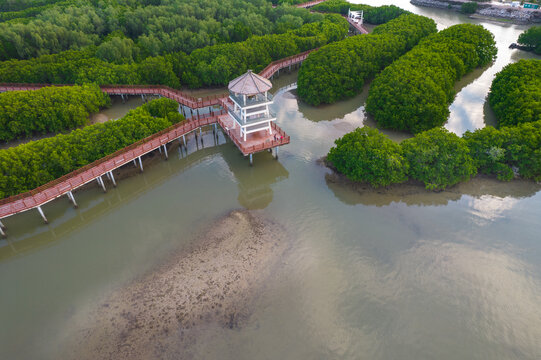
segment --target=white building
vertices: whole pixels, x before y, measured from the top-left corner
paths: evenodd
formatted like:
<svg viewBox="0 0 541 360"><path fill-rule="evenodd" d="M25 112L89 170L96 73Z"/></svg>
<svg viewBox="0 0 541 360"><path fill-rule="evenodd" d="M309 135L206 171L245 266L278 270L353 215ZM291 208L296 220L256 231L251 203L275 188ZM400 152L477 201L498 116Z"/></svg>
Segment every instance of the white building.
<svg viewBox="0 0 541 360"><path fill-rule="evenodd" d="M272 97L268 92L272 87L272 83L268 80L256 74L249 70L248 72L231 81L228 86L230 93L229 97L233 103L233 108L228 109L229 114L240 128L241 135L245 142L247 134L261 131L268 131L272 136L271 122L276 120L276 115L270 112L269 107L273 102Z"/></svg>

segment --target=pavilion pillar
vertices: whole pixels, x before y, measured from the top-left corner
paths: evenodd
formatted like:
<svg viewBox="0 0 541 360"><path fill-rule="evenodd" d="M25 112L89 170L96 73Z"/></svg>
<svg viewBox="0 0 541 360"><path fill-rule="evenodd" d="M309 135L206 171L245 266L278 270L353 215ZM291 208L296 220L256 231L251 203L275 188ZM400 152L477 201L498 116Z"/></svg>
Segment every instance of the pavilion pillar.
<svg viewBox="0 0 541 360"><path fill-rule="evenodd" d="M0 236L5 237L6 237L6 234L3 227L1 225L0 228Z"/></svg>
<svg viewBox="0 0 541 360"><path fill-rule="evenodd" d="M187 148L185 135L182 136L183 139L184 147Z"/></svg>
<svg viewBox="0 0 541 360"><path fill-rule="evenodd" d="M275 148L275 156L274 156L277 161L278 158L278 151L279 147L277 145Z"/></svg>
<svg viewBox="0 0 541 360"><path fill-rule="evenodd" d="M6 229L5 225L3 224L1 220L0 221L0 229Z"/></svg>
<svg viewBox="0 0 541 360"><path fill-rule="evenodd" d="M142 171L143 173L143 166L141 158L141 156L138 157L141 173Z"/></svg>
<svg viewBox="0 0 541 360"><path fill-rule="evenodd" d="M250 166L253 166L253 155L251 152L249 155Z"/></svg>
<svg viewBox="0 0 541 360"><path fill-rule="evenodd" d="M37 206L37 209L45 223L48 224L48 221L42 209L41 210L41 206Z"/></svg>

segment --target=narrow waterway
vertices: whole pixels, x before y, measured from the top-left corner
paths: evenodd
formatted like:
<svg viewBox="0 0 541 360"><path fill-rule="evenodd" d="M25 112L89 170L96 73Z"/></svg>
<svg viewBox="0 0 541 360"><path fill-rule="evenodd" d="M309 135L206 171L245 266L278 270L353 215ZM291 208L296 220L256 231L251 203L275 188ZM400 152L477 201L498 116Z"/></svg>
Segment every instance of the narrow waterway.
<svg viewBox="0 0 541 360"><path fill-rule="evenodd" d="M233 144L220 135L216 144L211 133L205 134L203 147L190 137L188 156L172 150L168 161L152 161L142 174L120 180L118 188L110 188L105 195L97 186L75 193L79 208L74 210L65 198L43 206L51 224L44 225L36 211L5 219L10 237L0 241L0 359L56 359L67 339L78 332L88 313L108 299L110 293L133 282L180 249L189 247L200 232L233 209L248 209L279 224L289 234L290 243L274 273L261 287L246 320L234 328L211 324L201 327L196 341L189 349L190 356L197 359L516 359L541 359L541 222L541 186L530 182L503 183L481 178L440 193L430 193L418 188L406 188L392 192L355 190L336 181L327 169L317 163L337 138L363 124L372 124L363 112L367 89L357 97L331 106L312 108L298 102L294 90L277 95L274 106L279 124L291 137L291 143L281 149L278 162L268 153L257 154L251 168ZM452 106L448 128L458 133L483 126L492 118L484 103L492 78L506 63L533 55L507 48L525 27L506 24L483 23L496 37L499 50L496 64L465 79ZM393 4L436 19L440 28L461 22L476 22L454 12L414 7L404 0ZM295 81L295 73L275 79L276 89ZM110 117L115 119L125 113L117 102ZM404 138L405 134L390 133L394 140Z"/></svg>

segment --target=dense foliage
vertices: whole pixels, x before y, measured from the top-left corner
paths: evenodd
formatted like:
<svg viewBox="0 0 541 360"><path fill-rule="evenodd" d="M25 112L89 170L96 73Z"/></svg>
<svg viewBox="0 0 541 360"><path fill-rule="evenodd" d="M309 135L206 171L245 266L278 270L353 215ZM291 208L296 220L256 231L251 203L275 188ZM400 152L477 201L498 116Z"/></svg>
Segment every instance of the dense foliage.
<svg viewBox="0 0 541 360"><path fill-rule="evenodd" d="M24 1L18 6L15 1L3 1L0 6L9 11L0 12L0 44L0 60L15 59L27 59L47 54L53 54L68 50L80 50L92 45L100 46L111 35L130 38L131 44L143 57L162 55L173 52L182 51L189 53L195 49L211 45L245 40L252 35L262 35L282 32L291 28L297 28L304 23L313 21L314 15L307 10L290 7L281 7L274 9L267 0L91 0L70 0L64 1L40 0L38 1Z"/></svg>
<svg viewBox="0 0 541 360"><path fill-rule="evenodd" d="M88 123L88 114L97 112L100 108L109 104L109 97L101 91L97 84L71 87L48 87L33 91L17 91L0 93L0 140L7 141L17 138L71 129Z"/></svg>
<svg viewBox="0 0 541 360"><path fill-rule="evenodd" d="M461 24L452 26L423 40L409 52L389 66L376 77L371 85L366 107L367 111L372 114L379 125L385 128L410 131L415 133L440 126L446 121L449 114L448 107L455 95L454 86L455 82L465 74L477 67L486 65L495 59L497 50L492 34L480 25Z"/></svg>
<svg viewBox="0 0 541 360"><path fill-rule="evenodd" d="M150 102L130 112L121 119L100 124L91 125L83 128L75 130L68 134L60 134L53 137L31 142L7 149L0 150L0 198L24 192L35 188L116 151L182 120L182 116L177 111L177 103L165 98Z"/></svg>
<svg viewBox="0 0 541 360"><path fill-rule="evenodd" d="M377 7L361 4L353 4L343 0L328 0L313 7L313 10L323 12L339 13L343 15L347 14L349 9L353 11L358 11L362 10L363 12L364 21L371 24L383 24L403 14L409 12L393 5L386 5Z"/></svg>
<svg viewBox="0 0 541 360"><path fill-rule="evenodd" d="M517 174L524 178L541 181L541 120L536 122L522 123L517 126L504 127L497 129L491 127L487 127L470 132L466 132L463 136L471 150L471 155L475 160L480 173L496 175L501 180L510 180Z"/></svg>
<svg viewBox="0 0 541 360"><path fill-rule="evenodd" d="M519 35L518 43L522 45L530 48L537 54L541 55L541 26L532 26Z"/></svg>
<svg viewBox="0 0 541 360"><path fill-rule="evenodd" d="M403 155L400 145L394 142L377 130L369 127L363 127L347 134L343 137L335 141L336 147L333 147L328 154L327 159L334 166L337 171L344 174L351 180L362 182L369 183L375 187L386 186L395 183L399 183L407 180L407 175L408 164Z"/></svg>
<svg viewBox="0 0 541 360"><path fill-rule="evenodd" d="M507 181L519 176L526 179L541 181L541 120L533 122L522 123L517 126L509 126L496 129L490 126L466 133L460 138L442 128L436 128L420 133L398 145L393 143L385 136L374 129L363 128L347 134L342 138L335 141L336 146L330 149L327 159L336 169L352 180L368 183L375 187L404 182L403 171L408 178L423 182L427 189L438 190L469 179L477 173L495 175L498 179Z"/></svg>
<svg viewBox="0 0 541 360"><path fill-rule="evenodd" d="M456 185L459 182L468 180L477 173L477 170L474 161L470 155L470 151L465 140L443 128L435 128L430 130L423 132L410 139L405 140L401 144L404 156L407 160L409 167L408 174L410 178L423 182L427 189L435 190L444 189L448 186Z"/></svg>
<svg viewBox="0 0 541 360"><path fill-rule="evenodd" d="M372 34L351 37L346 39L323 47L309 56L304 62L299 72L298 79L298 96L309 104L316 105L323 103L332 103L344 98L355 95L362 87L366 81L407 51L424 37L436 31L436 26L433 20L422 16L411 14L405 14L377 27Z"/></svg>
<svg viewBox="0 0 541 360"><path fill-rule="evenodd" d="M442 128L437 128L418 134L414 137L397 144L375 129L364 127L356 130L335 141L336 147L331 148L328 154L327 159L338 172L345 174L350 180L368 183L375 187L388 185L403 182L410 178L424 183L427 189L440 190L466 180L477 173L476 164L472 158L466 141Z"/></svg>
<svg viewBox="0 0 541 360"><path fill-rule="evenodd" d="M226 85L229 81L250 69L258 72L272 61L276 60L324 45L330 42L341 40L346 36L349 26L346 20L335 14L325 15L324 21L304 25L298 29L291 30L283 34L277 34L258 37L254 36L243 42L218 45L196 50L188 56L181 54L173 55L179 60L171 61L179 67L175 70L181 75L181 82L191 87L199 87L203 85Z"/></svg>
<svg viewBox="0 0 541 360"><path fill-rule="evenodd" d="M536 121L541 120L541 60L520 60L519 62L507 65L502 71L498 73L492 83L489 95L489 102L497 117L499 126L503 126L516 125L520 123Z"/></svg>
<svg viewBox="0 0 541 360"><path fill-rule="evenodd" d="M128 62L116 61L116 56L109 57L100 52L101 48L92 47L82 51L72 50L53 55L45 55L31 60L11 60L0 63L0 82L8 82L74 84L93 82L100 84L158 84L179 87L180 83L193 87L199 87L203 85L222 85L249 69L258 71L272 61L341 39L347 34L348 25L346 20L337 15L325 15L317 14L321 21L306 24L297 29L289 30L285 33L261 36L252 36L247 41L210 46L194 51L189 55L179 52L165 56L148 57L139 62ZM114 39L101 45L110 45L120 53L132 55L129 51L129 46L121 46L123 39L117 44ZM102 60L98 56L105 57L113 62Z"/></svg>
<svg viewBox="0 0 541 360"><path fill-rule="evenodd" d="M467 14L472 14L476 12L478 8L478 3L476 2L466 2L461 4L461 12Z"/></svg>

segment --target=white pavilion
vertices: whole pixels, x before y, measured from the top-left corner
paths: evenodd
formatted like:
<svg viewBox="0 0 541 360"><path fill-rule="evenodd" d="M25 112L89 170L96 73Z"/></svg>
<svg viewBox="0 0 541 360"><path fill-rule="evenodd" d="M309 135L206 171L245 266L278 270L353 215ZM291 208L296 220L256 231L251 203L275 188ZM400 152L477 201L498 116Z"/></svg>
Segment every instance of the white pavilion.
<svg viewBox="0 0 541 360"><path fill-rule="evenodd" d="M273 103L272 95L268 92L272 87L272 83L267 79L254 73L250 69L248 72L240 76L229 82L228 88L230 93L229 98L233 103L233 107L228 109L228 113L234 121L234 128L237 124L240 128L241 136L245 142L247 134L263 131L267 131L272 135L271 121L276 121L276 115L269 110L269 106Z"/></svg>

